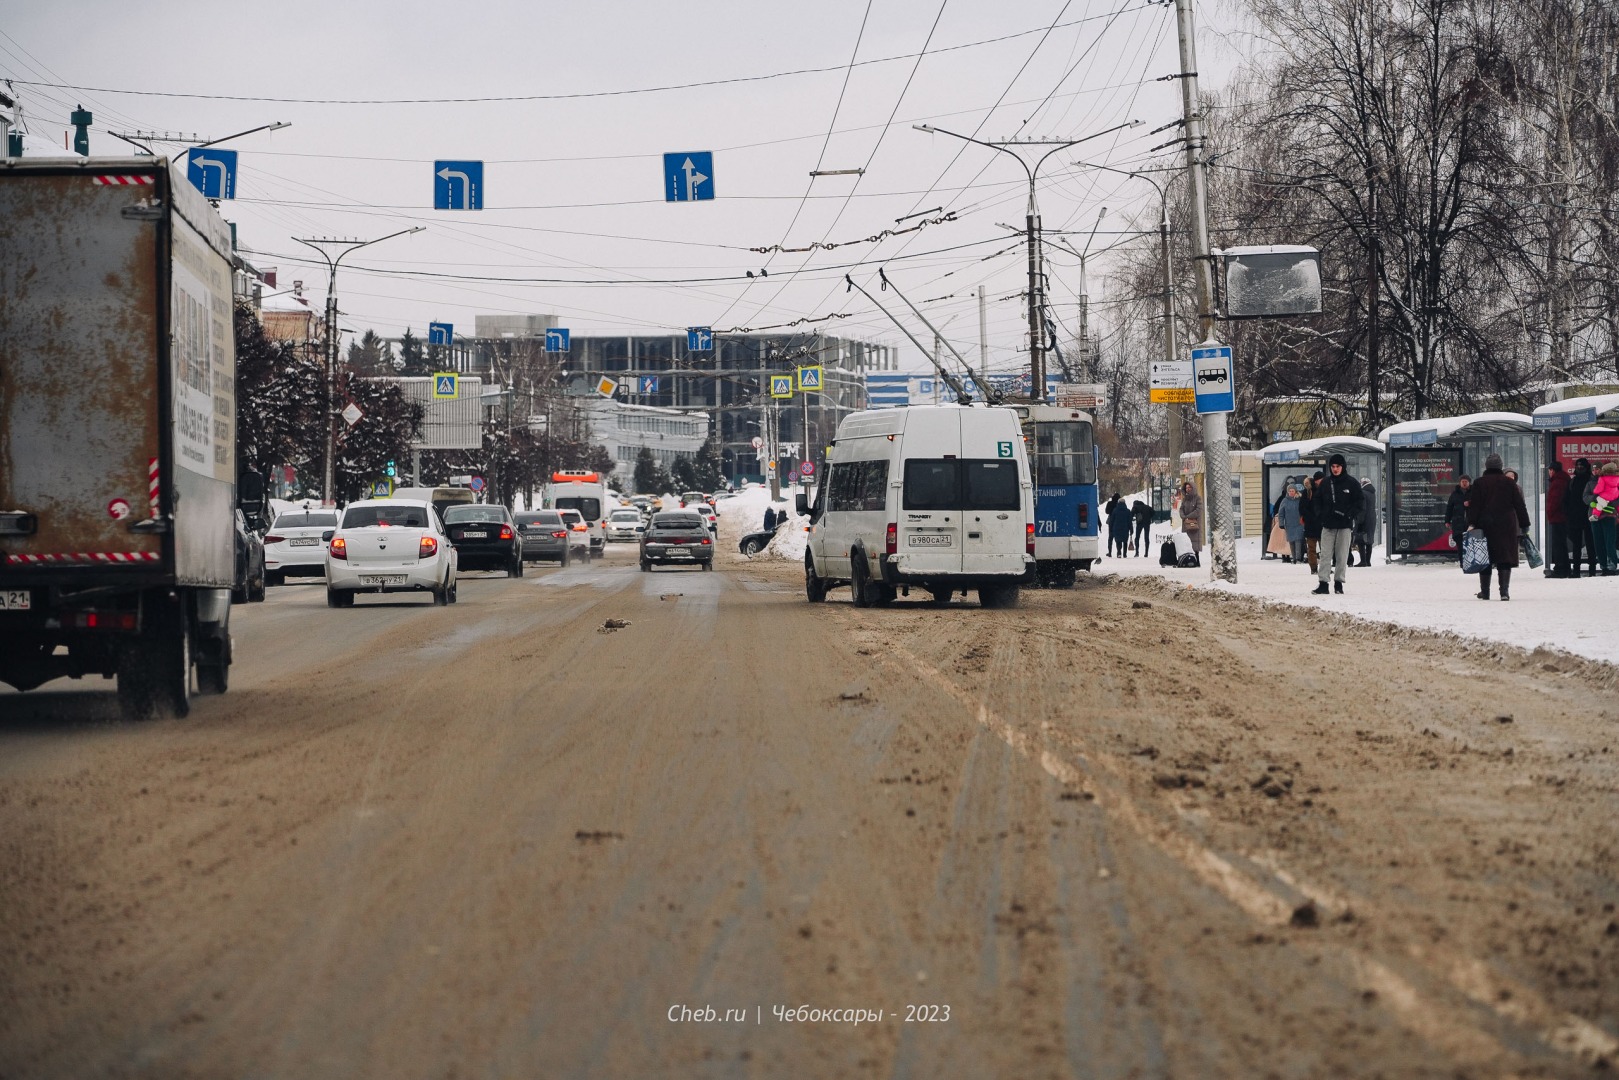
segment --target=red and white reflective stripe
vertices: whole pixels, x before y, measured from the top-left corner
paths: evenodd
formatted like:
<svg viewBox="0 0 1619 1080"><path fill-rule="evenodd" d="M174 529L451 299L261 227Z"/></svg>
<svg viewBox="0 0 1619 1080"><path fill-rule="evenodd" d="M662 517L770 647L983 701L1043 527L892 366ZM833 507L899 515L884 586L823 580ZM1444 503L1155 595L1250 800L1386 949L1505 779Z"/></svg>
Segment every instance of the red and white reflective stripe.
<svg viewBox="0 0 1619 1080"><path fill-rule="evenodd" d="M155 457L149 459L149 501L151 517L156 518L159 513L160 490L159 471L159 461Z"/></svg>
<svg viewBox="0 0 1619 1080"><path fill-rule="evenodd" d="M151 175L118 175L104 174L93 176L93 182L97 185L124 186L142 186L155 184L155 177Z"/></svg>
<svg viewBox="0 0 1619 1080"><path fill-rule="evenodd" d="M6 554L6 565L17 566L72 565L99 564L139 564L160 562L161 554L154 552L79 552L73 553Z"/></svg>

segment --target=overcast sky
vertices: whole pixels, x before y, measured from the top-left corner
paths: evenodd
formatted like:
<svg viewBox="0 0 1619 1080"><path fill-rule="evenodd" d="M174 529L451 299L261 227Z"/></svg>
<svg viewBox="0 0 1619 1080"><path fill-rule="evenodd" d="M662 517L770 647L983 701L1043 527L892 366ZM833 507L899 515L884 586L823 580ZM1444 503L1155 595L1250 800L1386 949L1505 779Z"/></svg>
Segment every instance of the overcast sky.
<svg viewBox="0 0 1619 1080"><path fill-rule="evenodd" d="M576 333L664 333L695 325L760 328L842 312L828 331L899 345L905 340L864 298L844 291L846 268L875 291L878 265L973 357L978 346L977 285L987 286L992 367L1012 368L1023 345L1024 248L1003 224L1021 228L1028 181L1006 155L911 127L924 122L983 139L1082 137L1137 119L1140 124L1054 155L1040 173L1043 225L1082 249L1103 205L1109 208L1089 248L1104 252L1156 223L1157 199L1143 181L1069 166L1078 159L1133 169L1173 151L1146 152L1174 135L1152 130L1180 115L1178 83L1155 80L1178 70L1172 7L1133 0L820 0L812 4L733 2L211 4L42 3L2 0L0 69L27 110L29 156L61 154L67 115L76 103L93 111L92 155L134 152L107 131L196 132L211 138L278 120L292 127L242 138L236 200L221 204L250 260L323 296L327 274L292 237L374 237L419 224L428 228L351 255L337 279L346 328L372 327L387 336L442 320L469 334L478 313L555 313ZM432 175L436 158L485 161L485 209L475 212L434 211ZM714 201L665 203L662 154L713 151ZM1053 254L1052 300L1071 326L1080 279L1077 256ZM859 242L909 215L941 208L958 218L877 243ZM1200 61L1206 78L1223 63L1218 12L1205 12ZM760 253L749 249L843 243L833 251ZM1101 303L1103 258L1089 261L1092 303ZM816 169L866 169L864 176L809 178ZM316 103L315 99L382 99L396 104ZM904 367L924 363L906 344ZM447 98L530 98L456 103Z"/></svg>

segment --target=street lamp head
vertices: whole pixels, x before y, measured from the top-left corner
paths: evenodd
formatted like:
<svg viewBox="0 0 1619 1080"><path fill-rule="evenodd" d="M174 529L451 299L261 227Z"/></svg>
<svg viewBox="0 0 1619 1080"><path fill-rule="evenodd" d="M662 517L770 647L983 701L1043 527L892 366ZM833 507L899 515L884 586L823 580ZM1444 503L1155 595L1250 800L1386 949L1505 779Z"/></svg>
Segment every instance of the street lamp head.
<svg viewBox="0 0 1619 1080"><path fill-rule="evenodd" d="M927 133L935 133L936 129L930 125L924 124L913 124L912 127L916 130Z"/></svg>

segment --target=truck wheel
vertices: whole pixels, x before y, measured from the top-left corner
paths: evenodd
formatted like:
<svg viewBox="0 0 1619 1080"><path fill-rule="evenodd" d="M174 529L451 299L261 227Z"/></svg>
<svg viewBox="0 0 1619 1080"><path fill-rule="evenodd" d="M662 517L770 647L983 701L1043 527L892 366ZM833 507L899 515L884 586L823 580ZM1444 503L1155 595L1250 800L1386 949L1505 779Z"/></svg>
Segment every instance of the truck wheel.
<svg viewBox="0 0 1619 1080"><path fill-rule="evenodd" d="M986 609L1010 608L1017 605L1019 597L1019 589L1016 584L981 587L978 591L981 606Z"/></svg>
<svg viewBox="0 0 1619 1080"><path fill-rule="evenodd" d="M806 555L805 564L805 587L807 600L812 603L820 603L825 601L828 589L825 581L816 574L812 558Z"/></svg>
<svg viewBox="0 0 1619 1080"><path fill-rule="evenodd" d="M1051 584L1058 588L1072 588L1076 585L1077 576L1075 564L1071 562L1066 562L1057 567L1052 575Z"/></svg>
<svg viewBox="0 0 1619 1080"><path fill-rule="evenodd" d="M189 712L192 657L192 639L190 622L183 599L171 600L159 600L160 611L151 635L133 645L120 656L117 673L117 695L124 718L135 721L143 721L162 714L183 719Z"/></svg>

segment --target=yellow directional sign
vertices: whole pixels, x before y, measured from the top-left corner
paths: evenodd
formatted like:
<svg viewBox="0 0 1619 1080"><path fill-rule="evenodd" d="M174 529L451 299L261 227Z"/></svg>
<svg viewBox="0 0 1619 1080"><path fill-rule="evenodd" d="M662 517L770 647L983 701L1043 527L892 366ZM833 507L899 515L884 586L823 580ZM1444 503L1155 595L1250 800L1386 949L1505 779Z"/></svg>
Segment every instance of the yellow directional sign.
<svg viewBox="0 0 1619 1080"><path fill-rule="evenodd" d="M797 367L797 385L799 390L811 392L820 392L822 388L822 377L823 373L821 364Z"/></svg>
<svg viewBox="0 0 1619 1080"><path fill-rule="evenodd" d="M792 398L794 391L793 386L794 380L792 375L771 375L770 380L770 390L772 398Z"/></svg>
<svg viewBox="0 0 1619 1080"><path fill-rule="evenodd" d="M1195 404L1195 391L1189 387L1184 388L1149 388L1149 399L1151 403Z"/></svg>
<svg viewBox="0 0 1619 1080"><path fill-rule="evenodd" d="M439 372L433 374L433 395L434 399L455 398L459 397L458 386L458 374L451 372Z"/></svg>

